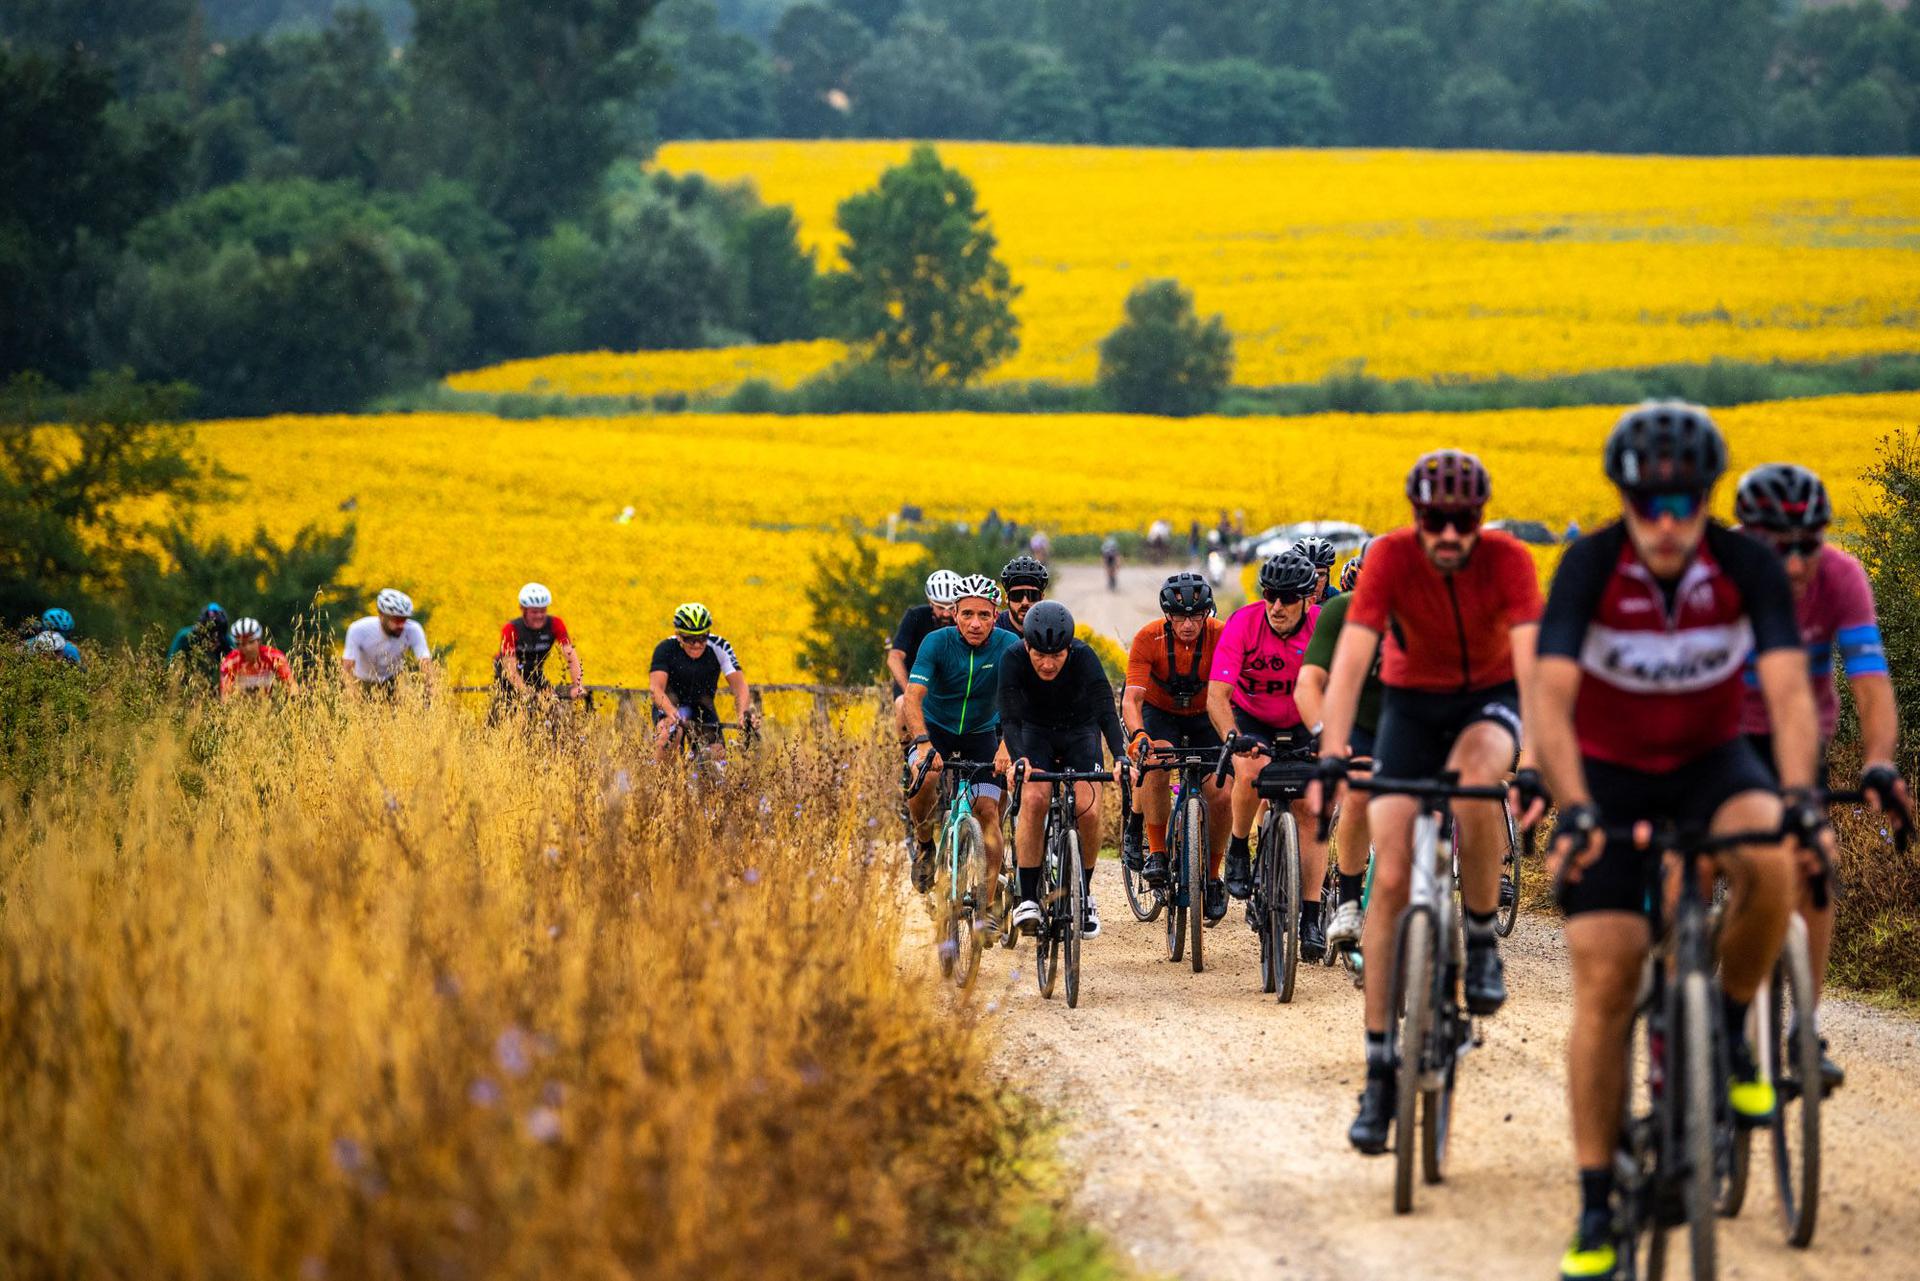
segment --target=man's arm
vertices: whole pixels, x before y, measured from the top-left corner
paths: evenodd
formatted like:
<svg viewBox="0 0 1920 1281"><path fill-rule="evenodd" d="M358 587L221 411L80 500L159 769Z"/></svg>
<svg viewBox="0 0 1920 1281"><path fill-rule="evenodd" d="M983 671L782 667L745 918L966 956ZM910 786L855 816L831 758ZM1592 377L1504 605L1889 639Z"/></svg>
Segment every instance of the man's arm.
<svg viewBox="0 0 1920 1281"><path fill-rule="evenodd" d="M583 665L576 649L570 641L561 645L561 651L567 667L572 692L577 694L583 684Z"/></svg>
<svg viewBox="0 0 1920 1281"><path fill-rule="evenodd" d="M1557 654L1541 655L1532 664L1531 688L1522 685L1524 734L1559 806L1591 804L1575 728L1574 713L1584 675L1577 660Z"/></svg>
<svg viewBox="0 0 1920 1281"><path fill-rule="evenodd" d="M1848 678L1860 722L1864 765L1893 764L1898 738L1898 714L1896 698L1890 678L1882 673Z"/></svg>
<svg viewBox="0 0 1920 1281"><path fill-rule="evenodd" d="M1349 752L1351 732L1357 712L1358 700L1381 634L1354 621L1350 615L1337 643L1322 708L1321 752L1323 756L1346 756Z"/></svg>
<svg viewBox="0 0 1920 1281"><path fill-rule="evenodd" d="M1207 699L1207 713L1216 732L1224 739L1230 740L1237 732L1232 712L1230 697L1234 686L1228 682L1215 679L1209 681Z"/></svg>
<svg viewBox="0 0 1920 1281"><path fill-rule="evenodd" d="M1798 647L1778 648L1760 654L1755 663L1772 730L1776 770L1784 791L1810 789L1815 783L1819 738L1819 723L1804 651Z"/></svg>
<svg viewBox="0 0 1920 1281"><path fill-rule="evenodd" d="M1295 702L1303 723L1310 728L1321 725L1324 719L1324 706L1329 677L1327 669L1311 664L1301 668L1294 694Z"/></svg>
<svg viewBox="0 0 1920 1281"><path fill-rule="evenodd" d="M909 683L909 657L904 650L890 646L886 654L886 665L893 682L904 691Z"/></svg>
<svg viewBox="0 0 1920 1281"><path fill-rule="evenodd" d="M755 715L751 701L748 681L743 672L737 669L728 674L726 678L734 700L736 709L736 720L743 725Z"/></svg>
<svg viewBox="0 0 1920 1281"><path fill-rule="evenodd" d="M1537 623L1515 625L1510 630L1510 641L1515 677L1519 693L1521 719L1524 727L1537 664L1537 648L1539 627ZM1517 768L1533 768L1537 766L1537 757L1529 736L1522 730Z"/></svg>
<svg viewBox="0 0 1920 1281"><path fill-rule="evenodd" d="M654 704L668 720L676 719L678 710L668 695L668 674L662 670L650 671L649 684L650 695Z"/></svg>

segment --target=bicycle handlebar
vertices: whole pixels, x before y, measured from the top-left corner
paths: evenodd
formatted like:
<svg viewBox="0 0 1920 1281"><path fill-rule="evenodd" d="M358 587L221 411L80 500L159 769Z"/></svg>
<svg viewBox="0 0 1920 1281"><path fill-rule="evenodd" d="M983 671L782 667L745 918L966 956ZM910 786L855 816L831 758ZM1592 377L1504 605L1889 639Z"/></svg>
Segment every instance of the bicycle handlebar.
<svg viewBox="0 0 1920 1281"><path fill-rule="evenodd" d="M968 774L984 770L994 769L994 762L971 761L959 758L942 758L942 770L956 770ZM910 798L917 795L929 772L936 752L929 750L922 758L918 768L906 790L906 796Z"/></svg>

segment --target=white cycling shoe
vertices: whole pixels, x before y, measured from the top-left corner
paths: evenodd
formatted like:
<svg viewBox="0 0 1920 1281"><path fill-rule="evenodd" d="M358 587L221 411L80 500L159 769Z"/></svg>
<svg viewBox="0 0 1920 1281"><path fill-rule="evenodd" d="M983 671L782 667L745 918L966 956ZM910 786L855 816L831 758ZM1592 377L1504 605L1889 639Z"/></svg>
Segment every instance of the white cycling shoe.
<svg viewBox="0 0 1920 1281"><path fill-rule="evenodd" d="M1021 901L1012 914L1010 924L1018 932L1024 935L1036 934L1042 918L1038 902L1029 899Z"/></svg>
<svg viewBox="0 0 1920 1281"><path fill-rule="evenodd" d="M1329 921L1326 932L1327 945L1331 948L1351 947L1359 944L1362 935L1363 917L1358 901L1347 901L1339 904Z"/></svg>

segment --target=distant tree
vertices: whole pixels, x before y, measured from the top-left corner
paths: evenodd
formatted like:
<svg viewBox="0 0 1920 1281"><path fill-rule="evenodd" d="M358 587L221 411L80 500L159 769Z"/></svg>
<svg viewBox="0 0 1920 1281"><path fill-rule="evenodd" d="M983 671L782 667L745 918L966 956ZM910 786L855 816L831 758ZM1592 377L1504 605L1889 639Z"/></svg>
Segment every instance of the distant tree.
<svg viewBox="0 0 1920 1281"><path fill-rule="evenodd" d="M859 21L877 38L886 36L896 21L907 8L906 0L831 0L833 6Z"/></svg>
<svg viewBox="0 0 1920 1281"><path fill-rule="evenodd" d="M913 17L899 20L850 75L848 84L859 131L875 136L917 138L977 138L991 136L994 109L979 72L964 44L939 24Z"/></svg>
<svg viewBox="0 0 1920 1281"><path fill-rule="evenodd" d="M623 350L704 346L720 338L715 332L726 281L719 246L663 204L652 204L628 217L591 227L566 222L553 229L536 247L532 302L535 315L533 339L537 351Z"/></svg>
<svg viewBox="0 0 1920 1281"><path fill-rule="evenodd" d="M266 625L270 644L290 651L301 637L311 640L330 631L328 620L344 625L347 611L369 594L346 576L357 536L351 522L336 530L307 525L284 543L262 529L235 541L221 536L203 536L189 523L179 523L161 533L155 553L135 555L125 572L126 590L119 603L122 620L130 634L138 635L155 626L176 626L195 617L208 600L223 602L232 617L252 616Z"/></svg>
<svg viewBox="0 0 1920 1281"><path fill-rule="evenodd" d="M1094 105L1077 72L1067 66L1055 63L1041 63L1015 81L1007 92L1001 114L1001 135L1013 140L1064 143L1087 143L1099 140L1098 120Z"/></svg>
<svg viewBox="0 0 1920 1281"><path fill-rule="evenodd" d="M1279 68L1270 74L1271 96L1278 131L1275 140L1279 145L1300 146L1324 146L1339 140L1344 127L1342 110L1331 80L1319 71Z"/></svg>
<svg viewBox="0 0 1920 1281"><path fill-rule="evenodd" d="M782 132L793 137L843 137L849 130L849 77L871 48L873 37L863 24L843 11L814 3L798 3L787 10L773 31L771 42L776 76L775 105Z"/></svg>
<svg viewBox="0 0 1920 1281"><path fill-rule="evenodd" d="M1339 57L1334 76L1353 141L1365 145L1418 145L1427 141L1440 79L1439 55L1432 41L1416 27L1396 27L1383 30L1357 29Z"/></svg>
<svg viewBox="0 0 1920 1281"><path fill-rule="evenodd" d="M962 386L1018 348L1018 323L1010 306L1020 292L995 252L997 243L985 213L977 208L974 186L965 176L943 164L932 146L917 146L906 164L887 169L874 189L851 197L839 205L838 223L846 239L841 251L846 270L827 280L839 328L873 360L928 385Z"/></svg>
<svg viewBox="0 0 1920 1281"><path fill-rule="evenodd" d="M652 98L657 135L663 139L764 137L776 131L773 67L759 45L747 36L720 28L717 9L711 0L667 0L659 12L656 27L670 71L667 81Z"/></svg>
<svg viewBox="0 0 1920 1281"><path fill-rule="evenodd" d="M1195 312L1192 294L1174 280L1152 280L1135 287L1125 302L1125 321L1101 342L1098 384L1117 409L1127 412L1183 417L1215 410L1231 382L1233 361L1231 336L1219 314L1202 321Z"/></svg>
<svg viewBox="0 0 1920 1281"><path fill-rule="evenodd" d="M1780 94L1770 105L1766 134L1766 145L1769 150L1783 154L1806 155L1822 154L1830 150L1831 144L1826 115L1814 93L1810 89L1798 88Z"/></svg>
<svg viewBox="0 0 1920 1281"><path fill-rule="evenodd" d="M733 222L727 238L728 266L738 284L734 323L756 342L769 343L811 338L818 333L817 275L812 251L800 248L798 222L789 206L757 208Z"/></svg>
<svg viewBox="0 0 1920 1281"><path fill-rule="evenodd" d="M1862 76L1838 92L1828 107L1826 117L1832 149L1839 154L1858 155L1896 154L1907 150L1906 119L1896 96L1878 76Z"/></svg>
<svg viewBox="0 0 1920 1281"><path fill-rule="evenodd" d="M0 41L18 48L56 55L72 54L107 72L120 92L129 95L151 90L175 89L192 80L199 60L202 27L199 0L10 0L0 8Z"/></svg>
<svg viewBox="0 0 1920 1281"><path fill-rule="evenodd" d="M1528 140L1524 93L1497 69L1471 65L1449 75L1440 87L1435 103L1434 141L1445 146L1501 149L1522 146Z"/></svg>
<svg viewBox="0 0 1920 1281"><path fill-rule="evenodd" d="M943 529L919 540L929 554L911 561L882 566L874 541L857 536L814 557L814 579L803 592L812 618L796 660L801 669L824 683L856 687L877 680L884 674L886 641L906 608L924 601L924 578L936 565L963 574L996 574L1008 555L1006 545L992 538Z"/></svg>

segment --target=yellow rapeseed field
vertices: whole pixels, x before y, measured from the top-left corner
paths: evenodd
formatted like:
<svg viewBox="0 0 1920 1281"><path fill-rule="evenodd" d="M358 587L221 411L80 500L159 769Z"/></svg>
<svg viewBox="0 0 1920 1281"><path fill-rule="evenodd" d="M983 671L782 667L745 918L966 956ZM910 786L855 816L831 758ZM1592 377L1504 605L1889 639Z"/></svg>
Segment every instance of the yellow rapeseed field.
<svg viewBox="0 0 1920 1281"><path fill-rule="evenodd" d="M993 377L1087 382L1096 370L1098 340L1117 324L1126 292L1144 278L1174 276L1195 290L1201 312L1222 312L1237 339L1238 382L1253 385L1311 381L1359 359L1377 376L1536 375L1727 358L1809 360L1920 349L1920 159L1692 158L1450 152L1148 150L999 144L946 144L940 153L976 183L1016 282L1021 284L1022 350ZM670 144L657 156L660 167L755 183L766 199L795 206L807 240L833 264L836 204L906 157L905 142L716 142ZM685 355L630 356L628 377L650 387L673 379ZM775 380L795 376L794 351L781 347L752 369ZM563 388L573 377L563 361L548 373L535 364L517 375Z"/></svg>
<svg viewBox="0 0 1920 1281"><path fill-rule="evenodd" d="M340 520L340 504L352 498L360 538L352 573L371 587L399 584L432 609L430 639L455 645L455 672L479 679L523 581L547 582L597 682L643 683L650 653L680 600L703 599L757 681L803 679L792 658L808 620L803 596L816 554L834 546L849 518L875 525L908 503L935 520L978 520L988 511L1055 533L1140 529L1157 517L1212 526L1222 510L1244 509L1250 528L1303 517L1349 518L1378 529L1404 519L1400 489L1406 465L1423 450L1450 444L1479 450L1495 473L1493 514L1591 526L1610 509L1597 449L1616 412L1613 408L1475 413L1168 421L1115 416L686 417L509 421L477 415L406 415L215 422L196 427L201 447L244 481L211 521L229 534L264 526L281 535L311 520ZM1844 517L1862 498L1858 478L1884 432L1920 423L1920 393L1775 402L1721 411L1736 467L1794 458L1824 470Z"/></svg>
<svg viewBox="0 0 1920 1281"><path fill-rule="evenodd" d="M572 396L651 396L662 393L679 393L691 396L725 393L750 378L759 377L782 387L791 387L842 358L846 348L836 341L818 341L768 345L644 353L644 359L635 359L635 353L592 352L519 360L448 377L447 385L460 392L554 394Z"/></svg>

